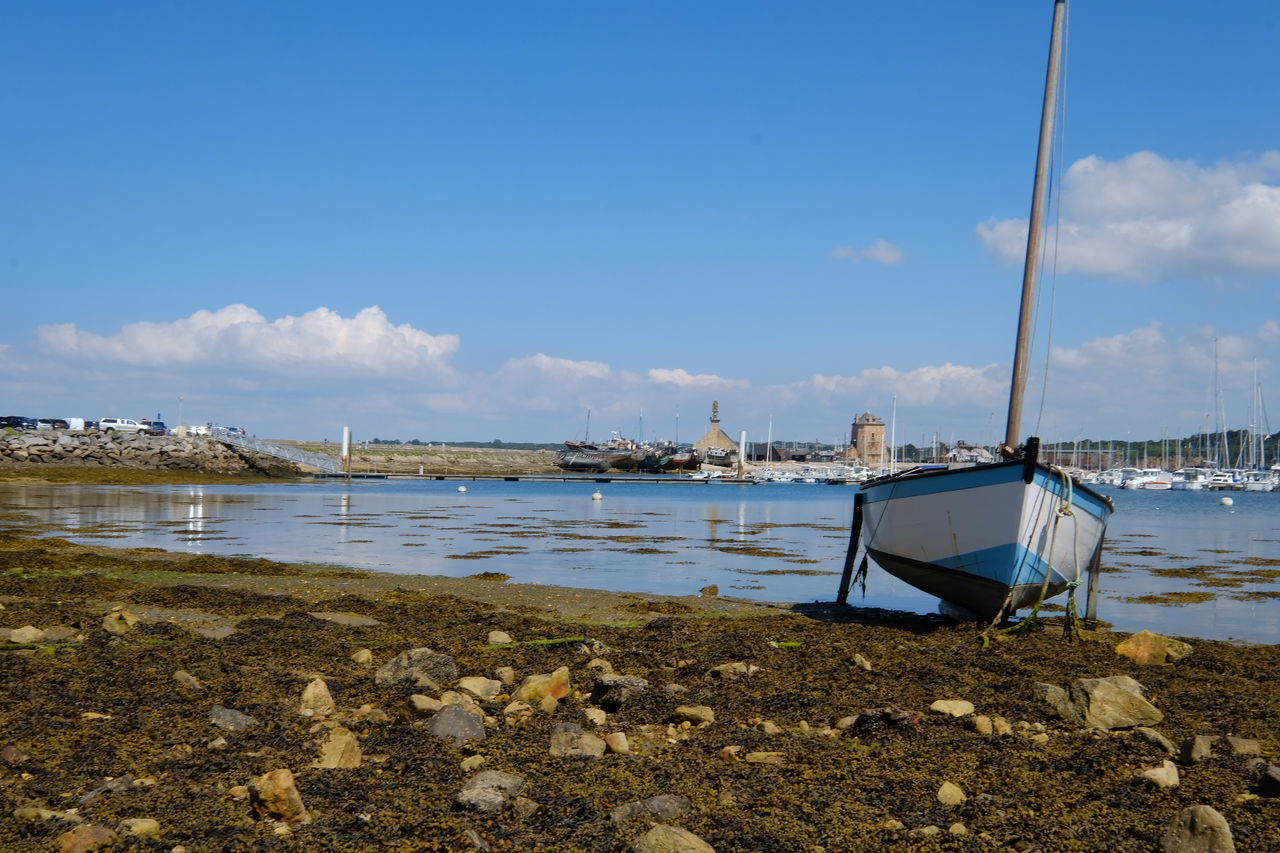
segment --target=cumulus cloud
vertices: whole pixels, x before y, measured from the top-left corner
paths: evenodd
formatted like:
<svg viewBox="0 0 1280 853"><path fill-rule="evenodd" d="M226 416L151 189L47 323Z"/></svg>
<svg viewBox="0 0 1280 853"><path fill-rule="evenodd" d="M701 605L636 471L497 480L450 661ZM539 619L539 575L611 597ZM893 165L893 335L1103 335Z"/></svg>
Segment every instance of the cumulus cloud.
<svg viewBox="0 0 1280 853"><path fill-rule="evenodd" d="M1202 168L1191 161L1172 161L1144 150L1112 163L1094 155L1077 161L1066 171L1057 259L1058 269L1146 282L1172 276L1272 272L1280 271L1280 153L1271 150L1254 160ZM1011 263L1020 262L1025 254L1026 220L1006 219L979 224L977 233L992 254Z"/></svg>
<svg viewBox="0 0 1280 853"><path fill-rule="evenodd" d="M1007 376L998 364L991 364L977 368L947 363L942 365L926 366L904 371L888 366L864 370L853 376L831 376L816 374L801 385L827 396L877 396L882 398L896 393L901 404L908 405L928 405L938 403L963 403L984 406L999 402L1007 393Z"/></svg>
<svg viewBox="0 0 1280 853"><path fill-rule="evenodd" d="M249 367L266 373L309 374L437 375L451 371L449 361L460 345L457 335L433 335L406 324L393 325L379 307L368 307L349 319L323 306L300 316L285 316L272 321L246 305L236 304L213 311L201 310L185 318L169 322L141 322L128 324L112 335L98 335L67 324L40 326L35 333L39 347L46 352L80 360L136 365L209 365Z"/></svg>
<svg viewBox="0 0 1280 853"><path fill-rule="evenodd" d="M655 369L648 371L648 377L651 382L672 384L684 389L744 389L750 384L745 380L728 379L712 374L692 374L683 369Z"/></svg>
<svg viewBox="0 0 1280 853"><path fill-rule="evenodd" d="M831 253L835 258L852 262L867 260L891 266L900 263L905 257L903 250L899 247L882 239L878 239L865 248L858 248L851 246L844 246L833 249Z"/></svg>

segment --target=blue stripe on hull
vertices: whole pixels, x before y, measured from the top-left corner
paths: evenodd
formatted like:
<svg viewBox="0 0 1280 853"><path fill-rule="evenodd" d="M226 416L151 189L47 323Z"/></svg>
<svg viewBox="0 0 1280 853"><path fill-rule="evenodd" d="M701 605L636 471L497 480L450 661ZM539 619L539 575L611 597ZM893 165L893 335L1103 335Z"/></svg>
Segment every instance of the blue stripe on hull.
<svg viewBox="0 0 1280 853"><path fill-rule="evenodd" d="M945 569L995 581L1009 587L1029 582L1042 583L1047 569L1052 575L1051 583L1066 583L1066 579L1050 568L1048 563L1038 555L1019 543L1005 545L936 560L932 564Z"/></svg>

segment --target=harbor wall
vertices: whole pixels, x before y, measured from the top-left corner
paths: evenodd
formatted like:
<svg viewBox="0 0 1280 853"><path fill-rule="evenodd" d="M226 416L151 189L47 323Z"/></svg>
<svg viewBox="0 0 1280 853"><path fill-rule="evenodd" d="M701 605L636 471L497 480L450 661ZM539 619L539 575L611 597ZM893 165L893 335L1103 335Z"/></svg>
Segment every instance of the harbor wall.
<svg viewBox="0 0 1280 853"><path fill-rule="evenodd" d="M96 431L41 430L33 432L0 433L0 466L26 465L95 466L155 470L188 470L214 474L264 474L272 476L297 476L302 472L297 466L279 459L228 446L204 436L167 436L127 435Z"/></svg>

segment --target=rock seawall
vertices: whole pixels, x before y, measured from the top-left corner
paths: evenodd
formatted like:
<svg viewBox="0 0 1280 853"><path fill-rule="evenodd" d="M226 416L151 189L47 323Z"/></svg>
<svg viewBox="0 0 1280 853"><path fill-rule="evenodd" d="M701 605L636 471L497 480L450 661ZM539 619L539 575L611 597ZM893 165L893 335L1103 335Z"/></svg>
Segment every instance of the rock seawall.
<svg viewBox="0 0 1280 853"><path fill-rule="evenodd" d="M204 436L167 436L125 435L94 430L80 431L55 430L0 435L0 465L29 465L38 464L111 467L150 470L188 470L214 474L263 474L271 476L299 476L302 472L298 467L286 461L228 446Z"/></svg>

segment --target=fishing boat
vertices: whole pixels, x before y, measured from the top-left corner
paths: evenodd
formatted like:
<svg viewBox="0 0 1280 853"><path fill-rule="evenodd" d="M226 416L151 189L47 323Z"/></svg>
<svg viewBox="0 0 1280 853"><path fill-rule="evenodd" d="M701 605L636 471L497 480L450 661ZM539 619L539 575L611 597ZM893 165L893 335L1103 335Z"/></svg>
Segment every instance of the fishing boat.
<svg viewBox="0 0 1280 853"><path fill-rule="evenodd" d="M1030 358L1030 339L1057 100L1066 0L1054 0L1049 56L1025 262L1005 439L997 462L934 470L910 469L864 482L858 498L846 578L860 537L871 560L896 577L979 618L999 619L1066 591L1099 556L1107 522L1114 508L1110 499L1073 480L1065 470L1040 462L1038 437L1020 441L1022 407ZM842 578L841 601L847 593L847 582Z"/></svg>

